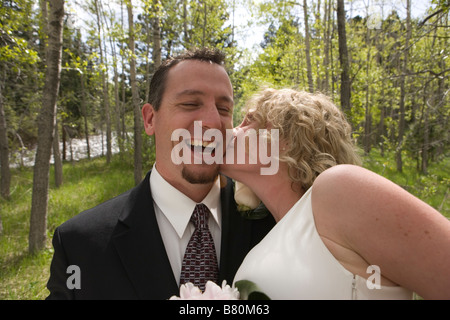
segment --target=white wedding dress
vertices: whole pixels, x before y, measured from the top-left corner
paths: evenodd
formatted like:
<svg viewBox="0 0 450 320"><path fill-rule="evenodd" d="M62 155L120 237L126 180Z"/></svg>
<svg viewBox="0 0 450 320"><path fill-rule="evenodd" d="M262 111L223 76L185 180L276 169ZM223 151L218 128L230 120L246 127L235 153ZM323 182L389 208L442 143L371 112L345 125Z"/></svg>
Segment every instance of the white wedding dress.
<svg viewBox="0 0 450 320"><path fill-rule="evenodd" d="M306 299L319 299L323 300L336 299L412 299L413 295L411 291L398 286L382 286L378 289L369 289L366 279L353 274L342 266L334 257L322 241L316 229L312 210L311 199L311 187L302 197L274 227L259 244L252 249L247 255L235 276L234 282L241 280L249 280L255 283L271 300ZM369 278L372 274L368 273L367 278Z"/></svg>

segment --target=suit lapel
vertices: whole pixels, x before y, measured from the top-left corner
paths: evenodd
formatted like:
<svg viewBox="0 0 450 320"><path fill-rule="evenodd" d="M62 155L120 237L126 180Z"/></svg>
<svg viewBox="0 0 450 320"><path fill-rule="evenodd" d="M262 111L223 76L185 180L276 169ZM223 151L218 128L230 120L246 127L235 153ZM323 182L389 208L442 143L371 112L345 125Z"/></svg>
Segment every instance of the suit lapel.
<svg viewBox="0 0 450 320"><path fill-rule="evenodd" d="M113 241L120 258L128 276L134 287L140 299L167 299L171 296L178 293L178 288L165 249L158 226L155 215L149 183L150 172L145 179L130 194L127 205L119 218L119 222L113 234Z"/></svg>
<svg viewBox="0 0 450 320"><path fill-rule="evenodd" d="M227 280L227 283L231 285L235 274L245 256L250 249L251 237L251 226L249 221L242 218L237 210L234 198L234 186L231 179L227 179L227 184L221 188L222 223L221 251L221 255L219 273L219 286L223 280Z"/></svg>

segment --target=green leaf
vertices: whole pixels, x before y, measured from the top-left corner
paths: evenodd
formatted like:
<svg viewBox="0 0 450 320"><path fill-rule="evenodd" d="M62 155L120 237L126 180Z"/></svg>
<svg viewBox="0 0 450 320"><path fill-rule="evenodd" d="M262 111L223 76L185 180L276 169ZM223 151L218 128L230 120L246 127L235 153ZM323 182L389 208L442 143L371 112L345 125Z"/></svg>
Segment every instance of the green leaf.
<svg viewBox="0 0 450 320"><path fill-rule="evenodd" d="M261 202L259 206L254 209L250 209L249 207L242 206L238 206L238 210L242 217L246 218L244 219L255 220L262 219L269 215L270 215L270 213L264 204Z"/></svg>
<svg viewBox="0 0 450 320"><path fill-rule="evenodd" d="M248 280L240 280L235 283L235 287L239 290L241 300L271 300L266 294L262 292L260 288L253 282Z"/></svg>

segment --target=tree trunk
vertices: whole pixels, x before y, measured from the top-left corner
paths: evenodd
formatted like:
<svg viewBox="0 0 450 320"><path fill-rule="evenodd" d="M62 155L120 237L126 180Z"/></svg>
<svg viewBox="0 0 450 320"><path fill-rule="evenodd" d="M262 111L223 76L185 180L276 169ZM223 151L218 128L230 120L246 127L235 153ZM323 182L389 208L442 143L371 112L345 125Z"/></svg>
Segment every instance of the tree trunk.
<svg viewBox="0 0 450 320"><path fill-rule="evenodd" d="M149 101L150 88L151 76L153 73L153 67L151 64L150 52L152 51L151 49L153 46L153 40L152 42L153 34L153 21L152 23L153 18L148 18L148 23L144 24L143 28L145 28L146 39L145 40L146 45L145 56L145 80L146 78L145 84L146 82L145 91L145 96L144 101L147 102ZM147 11L147 7L143 10ZM146 21L147 22L147 18Z"/></svg>
<svg viewBox="0 0 450 320"><path fill-rule="evenodd" d="M55 183L55 187L58 188L62 185L63 181L63 172L61 154L59 144L59 137L58 120L56 119L55 121L54 134L53 145L54 167L55 172L54 173Z"/></svg>
<svg viewBox="0 0 450 320"><path fill-rule="evenodd" d="M329 70L330 52L331 35L330 37L331 31L331 20L332 22L331 13L331 1L324 1L324 8L325 14L324 21L325 25L324 32L324 53L323 64L325 72L325 76L322 80L321 90L328 95L330 90L329 85Z"/></svg>
<svg viewBox="0 0 450 320"><path fill-rule="evenodd" d="M1 169L0 184L0 194L4 199L9 199L10 195L10 186L11 176L9 160L9 149L7 133L7 127L6 118L4 110L3 99L3 79L0 83L0 165Z"/></svg>
<svg viewBox="0 0 450 320"><path fill-rule="evenodd" d="M81 108L84 120L84 130L86 143L87 151L87 157L89 160L91 159L90 152L89 131L88 126L88 119L86 97L87 94L85 90L85 86L84 71L82 71L80 80L81 84Z"/></svg>
<svg viewBox="0 0 450 320"><path fill-rule="evenodd" d="M150 86L151 74L155 72L157 68L161 65L161 40L160 11L160 7L159 0L153 0L151 6L152 17L150 20L150 28L152 33L148 32L152 37L152 56L153 66L152 68L153 72L150 72L150 63L147 63L146 71L147 87L146 85L145 101L148 101L150 90ZM152 137L148 137L149 147L154 149L154 136L150 136ZM150 41L148 41L148 44L147 61L149 57L150 45Z"/></svg>
<svg viewBox="0 0 450 320"><path fill-rule="evenodd" d="M116 134L116 140L119 146L119 153L122 154L123 150L123 145L121 137L120 120L121 110L120 106L121 104L120 100L119 87L119 81L118 62L117 55L115 47L115 43L110 36L110 45L113 62L113 70L114 74L113 78L114 84L114 108L115 110L114 119Z"/></svg>
<svg viewBox="0 0 450 320"><path fill-rule="evenodd" d="M112 157L111 134L111 127L110 106L108 88L107 75L107 71L102 69L101 74L102 78L103 100L105 116L106 128L106 145L107 149L106 156L106 162L110 163ZM101 23L101 14L100 9L98 4L98 0L96 0L95 5L97 17L98 39L100 58L100 62L103 67L105 59L103 52L103 47L101 35L102 26ZM106 69L106 66L103 68Z"/></svg>
<svg viewBox="0 0 450 320"><path fill-rule="evenodd" d="M349 63L346 35L345 23L346 21L345 15L344 0L337 0L337 17L339 44L339 57L341 68L341 85L340 89L341 97L341 105L345 113L349 115L351 108L350 98L351 98L350 68Z"/></svg>
<svg viewBox="0 0 450 320"><path fill-rule="evenodd" d="M206 33L208 12L207 11L207 5L206 1L208 0L203 0L203 8L204 12L203 25L202 29L203 33L202 38L202 47L205 47L206 41Z"/></svg>
<svg viewBox="0 0 450 320"><path fill-rule="evenodd" d="M119 149L119 153L122 154L123 150L123 143L121 138L121 134L120 117L122 112L121 111L121 105L119 89L119 77L117 65L117 59L116 54L114 49L113 53L114 57L114 84L115 106L115 117L114 122L115 120L116 136L116 140L118 143Z"/></svg>
<svg viewBox="0 0 450 320"><path fill-rule="evenodd" d="M153 0L149 9L152 17L149 20L149 24L145 26L147 35L146 66L146 72L145 76L147 80L147 83L145 93L145 101L148 101L149 97L150 89L150 84L151 76L154 72L161 64L161 34L159 0ZM151 69L151 65L149 61L150 57L150 51L152 51L152 56L153 66ZM152 43L152 46L149 45ZM152 50L149 49L152 48Z"/></svg>
<svg viewBox="0 0 450 320"><path fill-rule="evenodd" d="M126 97L126 77L125 73L126 65L126 56L122 53L125 52L125 46L123 41L120 41L121 61L121 98L120 102L121 118L121 131L122 135L119 140L122 145L123 150L125 150L124 145L126 143L128 143L128 137L125 119L126 105L125 107ZM123 4L125 3L121 0L120 4L121 20L122 25L124 25L124 8ZM123 35L125 37L125 30Z"/></svg>
<svg viewBox="0 0 450 320"><path fill-rule="evenodd" d="M159 4L159 0L153 0L154 14L154 18L152 18L153 40L153 53L154 70L155 70L160 66L161 62L161 36L160 19Z"/></svg>
<svg viewBox="0 0 450 320"><path fill-rule="evenodd" d="M129 27L129 39L130 61L130 81L132 92L132 100L134 112L134 176L136 186L142 179L142 137L141 114L139 95L136 78L136 66L135 51L134 28L132 5L131 0L127 4Z"/></svg>
<svg viewBox="0 0 450 320"><path fill-rule="evenodd" d="M367 155L370 153L371 147L371 130L372 118L371 114L370 97L370 86L371 85L367 84L366 94L365 109L364 133L364 138L363 142L364 148L364 154Z"/></svg>
<svg viewBox="0 0 450 320"><path fill-rule="evenodd" d="M371 75L371 69L370 71L372 57L371 54L371 48L370 41L371 43L370 35L372 29L368 28L366 34L366 42L368 45L366 60L366 85L365 106L365 110L364 133L364 138L363 142L364 148L364 154L367 155L369 154L371 149L372 123L372 117L370 95L372 86Z"/></svg>
<svg viewBox="0 0 450 320"><path fill-rule="evenodd" d="M381 98L378 103L379 103L380 107L380 118L379 123L378 132L380 151L380 155L384 158L385 142L386 138L385 119L387 111L385 110L387 109L385 105L385 83L381 83L381 92L380 96Z"/></svg>
<svg viewBox="0 0 450 320"><path fill-rule="evenodd" d="M307 74L309 91L313 94L314 89L312 73L311 61L310 52L310 37L308 21L307 2L307 0L304 0L303 3L304 16L305 24L305 50L307 69Z"/></svg>
<svg viewBox="0 0 450 320"><path fill-rule="evenodd" d="M183 39L185 49L190 47L190 40L188 28L187 17L187 5L186 0L183 0Z"/></svg>
<svg viewBox="0 0 450 320"><path fill-rule="evenodd" d="M53 148L54 164L54 180L56 188L59 188L62 183L63 179L62 161L61 156L61 152L59 146L59 140L57 115L55 113L55 125L54 138L52 148ZM41 21L42 32L43 36L41 36L41 42L44 49L47 45L47 41L46 37L49 33L48 24L48 15L47 0L40 0L41 16Z"/></svg>
<svg viewBox="0 0 450 320"><path fill-rule="evenodd" d="M62 42L64 7L64 0L49 0L49 4L48 43L46 50L46 68L41 111L38 118L38 136L36 156L34 170L30 224L29 241L29 249L30 253L34 253L45 247L46 242L47 222L48 192L50 160L54 129L55 125L56 105L57 98L60 82L60 77L62 53Z"/></svg>
<svg viewBox="0 0 450 320"><path fill-rule="evenodd" d="M406 31L406 35L404 51L403 52L404 56L401 73L402 73L400 87L401 90L400 95L399 117L400 116L398 128L398 141L396 151L396 164L398 172L402 172L403 163L402 160L402 153L404 141L405 121L405 107L406 93L405 86L407 69L409 46L409 42L411 35L411 0L407 0L407 8Z"/></svg>
<svg viewBox="0 0 450 320"><path fill-rule="evenodd" d="M428 172L428 162L429 142L429 137L430 133L429 126L428 105L427 107L426 102L425 100L424 111L424 128L422 149L421 151L422 155L421 170L423 174L427 174Z"/></svg>

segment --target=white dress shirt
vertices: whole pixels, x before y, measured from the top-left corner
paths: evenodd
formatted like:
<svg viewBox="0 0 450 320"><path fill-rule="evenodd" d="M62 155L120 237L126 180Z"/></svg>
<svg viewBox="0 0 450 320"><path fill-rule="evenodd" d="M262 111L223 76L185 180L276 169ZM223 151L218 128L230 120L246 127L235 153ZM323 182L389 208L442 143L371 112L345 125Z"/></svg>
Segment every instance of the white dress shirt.
<svg viewBox="0 0 450 320"><path fill-rule="evenodd" d="M150 179L150 186L152 195L156 218L162 238L177 284L179 285L182 263L185 251L191 236L193 234L195 227L190 221L191 216L197 203L185 195L165 180L158 172L155 164L151 172ZM218 262L220 266L221 226L220 183L220 179L217 180L208 194L201 203L205 204L209 209L211 213L208 223L215 245Z"/></svg>

